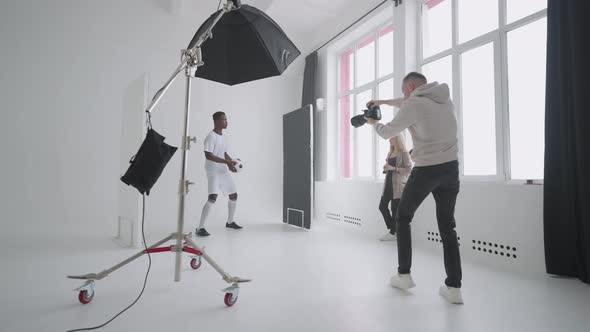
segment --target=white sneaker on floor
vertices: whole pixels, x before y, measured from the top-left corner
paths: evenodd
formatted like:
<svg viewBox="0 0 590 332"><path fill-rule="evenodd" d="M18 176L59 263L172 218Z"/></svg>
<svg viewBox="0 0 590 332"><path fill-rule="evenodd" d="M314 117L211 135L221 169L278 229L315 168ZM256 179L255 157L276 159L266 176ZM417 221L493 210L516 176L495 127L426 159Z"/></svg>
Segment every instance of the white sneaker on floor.
<svg viewBox="0 0 590 332"><path fill-rule="evenodd" d="M406 290L407 290L416 286L410 274L394 274L396 275L392 276L390 282L391 286L399 289Z"/></svg>
<svg viewBox="0 0 590 332"><path fill-rule="evenodd" d="M459 288L451 287L444 285L440 287L439 292L440 295L451 304L463 304L462 294L461 293L461 289Z"/></svg>
<svg viewBox="0 0 590 332"><path fill-rule="evenodd" d="M396 235L394 235L389 232L388 232L379 238L380 241L395 241L396 239Z"/></svg>

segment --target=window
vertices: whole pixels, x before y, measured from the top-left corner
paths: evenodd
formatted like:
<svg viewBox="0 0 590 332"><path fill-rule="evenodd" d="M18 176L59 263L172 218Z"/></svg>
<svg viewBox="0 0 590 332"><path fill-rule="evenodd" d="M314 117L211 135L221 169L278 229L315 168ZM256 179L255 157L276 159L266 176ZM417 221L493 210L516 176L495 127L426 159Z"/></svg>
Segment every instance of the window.
<svg viewBox="0 0 590 332"><path fill-rule="evenodd" d="M375 79L375 40L374 36L370 36L359 44L357 50L358 61L357 70L357 79L356 86L361 86L367 84Z"/></svg>
<svg viewBox="0 0 590 332"><path fill-rule="evenodd" d="M507 23L511 23L518 20L547 8L547 0L506 0L507 4Z"/></svg>
<svg viewBox="0 0 590 332"><path fill-rule="evenodd" d="M353 128L350 123L350 118L355 115L362 114L367 102L372 99L391 99L394 95L394 80L393 75L394 53L393 24L389 22L361 38L338 54L338 113L339 177L345 179L373 179L381 176L382 162L389 148L388 142L376 136L372 127L365 125L359 128ZM390 122L393 117L393 108L385 105L381 106L383 116L382 121Z"/></svg>
<svg viewBox="0 0 590 332"><path fill-rule="evenodd" d="M340 156L341 174L342 178L352 178L352 163L353 157L351 149L352 144L351 143L352 136L351 135L351 129L348 120L351 116L350 107L350 96L346 95L339 99L339 116L340 120L339 125L340 130L339 135Z"/></svg>
<svg viewBox="0 0 590 332"><path fill-rule="evenodd" d="M352 116L350 105L350 95L343 95L339 100L339 139L340 154L341 176L344 178L349 178L352 176L351 169L351 162L353 159L351 148L351 139L352 139L350 127L348 124L348 119ZM339 65L339 94L343 94L354 87L354 49L349 49L340 54Z"/></svg>
<svg viewBox="0 0 590 332"><path fill-rule="evenodd" d="M493 179L543 179L543 152L545 64L546 42L546 0L427 0L422 7L422 54L421 68L428 80L449 83L460 124L461 164L463 176Z"/></svg>
<svg viewBox="0 0 590 332"><path fill-rule="evenodd" d="M422 66L422 73L427 77L429 81L437 81L443 83L447 83L449 86L451 96L453 92L452 81L452 56L447 56L441 59L433 61Z"/></svg>
<svg viewBox="0 0 590 332"><path fill-rule="evenodd" d="M543 179L544 147L544 125L546 66L546 17L521 28L508 32L507 38L508 72L508 86L510 118L510 148L511 174L513 178L524 179Z"/></svg>
<svg viewBox="0 0 590 332"><path fill-rule="evenodd" d="M377 136L378 147L376 159L377 159L376 168L375 173L376 171L377 178L385 178L385 176L382 172L385 159L389 151L390 147L389 141L381 138ZM380 99L394 99L394 85L393 78L392 78L382 82L378 84L378 94ZM382 118L381 122L386 123L390 122L393 118L394 114L394 110L392 106L386 105L381 105L380 107L382 114Z"/></svg>
<svg viewBox="0 0 590 332"><path fill-rule="evenodd" d="M373 169L372 171L373 164L371 161L373 157L373 152L371 147L373 142L374 129L369 125L365 125L358 128L354 129L355 139L355 149L357 153L355 160L357 163L356 167L358 171L356 176L363 178L373 177ZM366 108L365 106L367 101L372 99L373 94L373 90L369 89L355 95L356 104L355 107L355 115L363 114L362 110Z"/></svg>
<svg viewBox="0 0 590 332"><path fill-rule="evenodd" d="M458 0L458 21L459 42L461 43L480 36L497 29L498 27L498 0ZM445 2L451 2L450 0L446 0Z"/></svg>
<svg viewBox="0 0 590 332"><path fill-rule="evenodd" d="M493 44L488 44L461 54L462 67L461 76L462 85L463 127L463 149L464 153L463 164L465 174L476 175L496 175L497 171L496 162L496 145L495 102Z"/></svg>
<svg viewBox="0 0 590 332"><path fill-rule="evenodd" d="M393 58L394 54L393 35L393 25L390 25L380 31L379 32L379 44L378 69L379 73L378 77L382 77L392 73L393 71Z"/></svg>
<svg viewBox="0 0 590 332"><path fill-rule="evenodd" d="M452 45L452 1L436 0L431 0L426 3L426 10L423 10L423 42L423 52L425 56L430 56L450 48Z"/></svg>

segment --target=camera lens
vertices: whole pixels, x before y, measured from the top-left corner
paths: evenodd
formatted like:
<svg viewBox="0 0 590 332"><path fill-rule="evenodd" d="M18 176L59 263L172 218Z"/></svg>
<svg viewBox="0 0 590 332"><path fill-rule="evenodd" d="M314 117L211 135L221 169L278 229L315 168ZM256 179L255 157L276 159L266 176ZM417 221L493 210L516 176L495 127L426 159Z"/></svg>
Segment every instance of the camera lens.
<svg viewBox="0 0 590 332"><path fill-rule="evenodd" d="M350 121L352 126L356 128L357 128L365 124L368 121L364 118L364 114L360 114L353 117L352 117Z"/></svg>

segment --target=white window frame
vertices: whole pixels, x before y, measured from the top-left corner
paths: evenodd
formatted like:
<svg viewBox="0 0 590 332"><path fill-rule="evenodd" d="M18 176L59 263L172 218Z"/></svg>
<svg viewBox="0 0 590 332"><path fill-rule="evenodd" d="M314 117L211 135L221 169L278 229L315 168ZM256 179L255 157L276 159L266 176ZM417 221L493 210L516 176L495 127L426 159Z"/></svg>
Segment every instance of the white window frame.
<svg viewBox="0 0 590 332"><path fill-rule="evenodd" d="M424 5L419 7L418 62L420 68L425 65L448 56L452 56L453 98L456 108L459 132L460 166L461 179L474 182L483 181L501 181L511 183L522 183L524 180L512 180L510 170L510 133L509 112L507 34L511 31L547 17L547 8L507 24L507 0L499 0L498 29L492 31L462 43L458 44L458 0L445 0L452 1L451 19L452 23L452 43L451 48L423 59L423 15ZM496 120L496 152L497 174L485 176L464 175L463 162L464 158L463 139L461 68L461 55L466 52L491 42L494 50L494 65ZM542 183L542 179L530 179L537 183Z"/></svg>

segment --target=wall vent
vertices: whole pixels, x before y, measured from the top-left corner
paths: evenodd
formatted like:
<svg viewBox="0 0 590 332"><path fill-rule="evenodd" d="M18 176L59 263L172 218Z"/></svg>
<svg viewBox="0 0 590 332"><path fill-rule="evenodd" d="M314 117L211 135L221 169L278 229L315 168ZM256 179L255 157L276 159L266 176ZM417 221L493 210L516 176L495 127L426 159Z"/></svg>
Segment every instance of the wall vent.
<svg viewBox="0 0 590 332"><path fill-rule="evenodd" d="M429 232L431 231L427 232L427 239L430 241L439 243L443 244L441 243L443 242L438 232ZM457 236L458 242L459 242L459 246L461 246L460 239L461 241L461 237L459 236Z"/></svg>
<svg viewBox="0 0 590 332"><path fill-rule="evenodd" d="M362 224L362 222L361 218L354 217L350 216L344 215L344 219L343 220L344 222L358 226L361 226Z"/></svg>
<svg viewBox="0 0 590 332"><path fill-rule="evenodd" d="M346 215L342 215L337 213L326 212L326 218L330 220L338 222L342 222L353 225L360 226L362 225L362 219L360 218Z"/></svg>
<svg viewBox="0 0 590 332"><path fill-rule="evenodd" d="M327 212L326 214L326 218L332 220L337 221L341 221L341 218L340 214L333 213Z"/></svg>
<svg viewBox="0 0 590 332"><path fill-rule="evenodd" d="M503 257L511 259L517 259L517 249L514 245L510 245L502 244L498 242L494 242L481 240L472 240L472 250L482 254L492 255L497 256Z"/></svg>

